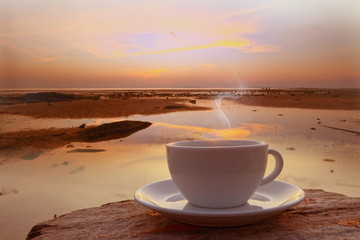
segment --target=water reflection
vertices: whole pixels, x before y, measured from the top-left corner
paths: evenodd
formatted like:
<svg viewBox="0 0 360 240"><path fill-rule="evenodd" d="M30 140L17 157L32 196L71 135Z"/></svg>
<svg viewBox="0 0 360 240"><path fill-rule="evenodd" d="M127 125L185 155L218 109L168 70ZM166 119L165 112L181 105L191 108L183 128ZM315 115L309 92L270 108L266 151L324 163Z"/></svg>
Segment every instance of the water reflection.
<svg viewBox="0 0 360 240"><path fill-rule="evenodd" d="M222 139L236 139L247 138L252 132L262 130L267 130L268 126L261 124L246 124L245 126L228 129L216 129L200 127L191 126L177 125L165 123L157 123L154 125L166 128L166 133L170 136L179 136L180 132L181 133L187 132L187 137L182 136L181 139ZM164 131L163 129L160 131Z"/></svg>
<svg viewBox="0 0 360 240"><path fill-rule="evenodd" d="M69 149L65 146L60 148L41 152L27 157L34 160L8 159L6 164L0 165L0 191L7 193L0 196L0 225L2 229L0 239L24 239L26 234L33 225L46 219L51 219L55 214L60 215L78 209L97 206L110 202L132 198L135 190L146 184L170 178L167 167L164 145L169 142L190 139L254 139L268 142L270 148L276 149L283 155L285 163L284 168L278 179L297 185L302 188L319 188L352 196L360 196L360 177L358 173L360 169L359 135L324 127L320 124L343 129L360 130L359 111L311 110L278 108L247 107L224 100L224 112L228 117L234 128L225 130L215 111L179 112L147 116L138 115L132 116L126 119L154 122L153 125L126 138L96 143L72 143L73 148ZM99 124L122 120L122 118L90 119L34 119L29 117L9 116L1 115L1 132L17 130L22 128L75 127L83 123L90 124ZM68 153L74 149L102 149L107 151L75 151ZM198 105L211 105L211 101L199 100ZM269 158L269 173L274 162ZM323 159L330 159L334 161L327 161Z"/></svg>

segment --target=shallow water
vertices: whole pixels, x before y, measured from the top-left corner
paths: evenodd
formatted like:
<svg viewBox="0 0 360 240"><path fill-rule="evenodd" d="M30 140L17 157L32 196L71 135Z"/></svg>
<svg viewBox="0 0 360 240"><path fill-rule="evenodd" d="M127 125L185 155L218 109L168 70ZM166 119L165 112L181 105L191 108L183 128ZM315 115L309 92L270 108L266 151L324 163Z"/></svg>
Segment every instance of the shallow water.
<svg viewBox="0 0 360 240"><path fill-rule="evenodd" d="M284 158L285 163L283 171L278 178L303 188L319 188L352 196L360 196L360 152L359 148L360 138L358 134L325 127L328 126L360 132L360 116L358 111L319 110L252 107L238 104L223 99L222 108L233 128L228 128L216 110L212 111L180 112L147 116L137 115L126 118L154 122L150 127L123 139L94 143L73 143L74 147L70 148L64 147L35 154L33 160L9 159L0 166L0 189L3 194L0 198L0 239L24 239L31 227L37 223L77 209L98 206L110 202L132 198L137 188L149 183L170 178L167 167L164 146L167 142L189 139L254 139L269 142L269 147L280 151ZM36 119L28 117L2 115L0 119L1 125L1 132L37 128L78 126L83 123L94 124L123 120L123 118L93 119ZM197 105L213 105L212 101L198 100ZM269 159L269 170L270 172L273 160ZM77 152L73 149L86 149Z"/></svg>

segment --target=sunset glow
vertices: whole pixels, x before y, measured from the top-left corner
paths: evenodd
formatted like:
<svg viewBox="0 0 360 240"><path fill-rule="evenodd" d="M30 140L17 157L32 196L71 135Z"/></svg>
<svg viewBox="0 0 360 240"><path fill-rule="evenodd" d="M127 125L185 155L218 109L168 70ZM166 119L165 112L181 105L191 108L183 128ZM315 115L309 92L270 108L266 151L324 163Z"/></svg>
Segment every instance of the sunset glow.
<svg viewBox="0 0 360 240"><path fill-rule="evenodd" d="M356 0L283 1L179 1L175 0L146 1L142 0L130 1L103 1L91 0L87 1L3 0L0 5L0 88L99 87L135 88L140 87L239 87L239 82L246 87L359 87L360 77L360 17L358 13L360 2Z"/></svg>

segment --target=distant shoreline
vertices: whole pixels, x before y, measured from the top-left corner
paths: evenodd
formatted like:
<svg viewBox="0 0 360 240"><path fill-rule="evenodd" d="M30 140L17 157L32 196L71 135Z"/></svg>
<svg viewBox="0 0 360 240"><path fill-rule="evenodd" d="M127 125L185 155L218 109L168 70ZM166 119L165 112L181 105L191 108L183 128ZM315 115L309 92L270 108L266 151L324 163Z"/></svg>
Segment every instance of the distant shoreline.
<svg viewBox="0 0 360 240"><path fill-rule="evenodd" d="M0 88L0 95L15 94L21 94L41 92L57 92L81 94L92 92L92 93L105 94L112 92L176 92L231 92L264 91L282 91L286 92L299 91L355 91L360 91L360 88L310 88L306 87L300 88L301 87L293 88L275 88L265 87L243 88L102 88L98 88Z"/></svg>
<svg viewBox="0 0 360 240"><path fill-rule="evenodd" d="M15 114L35 117L38 118L83 118L124 117L137 114L148 115L165 113L177 111L185 111L208 110L210 108L196 104L196 100L203 99L208 99L213 100L222 95L228 96L229 98L238 103L253 106L288 108L319 109L346 110L360 110L360 89L278 89L265 88L261 89L244 89L240 92L235 89L164 89L152 90L148 89L144 90L137 89L132 91L128 90L90 91L36 91L33 93L6 93L0 92L0 114ZM188 102L192 100L193 104Z"/></svg>
<svg viewBox="0 0 360 240"><path fill-rule="evenodd" d="M204 99L213 99L222 94L236 97L234 101L243 104L253 106L297 108L347 110L360 110L360 89L271 89L258 89L244 90L240 92L232 89L225 90L204 89L200 91L199 89L188 89L146 90L126 91L125 90L101 92L87 91L59 91L55 92L49 91L43 91L31 93L0 94L0 114L16 114L42 118L78 118L125 117L136 114L149 115L178 111L201 110L208 110L209 108L187 103L189 100Z"/></svg>

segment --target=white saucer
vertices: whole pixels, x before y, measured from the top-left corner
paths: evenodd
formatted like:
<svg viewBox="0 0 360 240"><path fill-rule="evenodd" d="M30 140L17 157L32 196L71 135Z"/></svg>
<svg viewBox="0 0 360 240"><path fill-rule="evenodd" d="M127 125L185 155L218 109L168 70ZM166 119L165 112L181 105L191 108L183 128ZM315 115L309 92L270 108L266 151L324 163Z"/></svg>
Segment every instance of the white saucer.
<svg viewBox="0 0 360 240"><path fill-rule="evenodd" d="M190 204L180 192L171 179L150 184L142 187L137 190L135 194L135 199L142 205L169 217L182 222L195 225L220 227L227 226L233 226L244 225L254 223L283 212L285 210L298 204L304 199L305 195L304 191L296 186L291 184L279 181L274 181L268 184L259 187L251 198L248 203L239 207L223 209L200 208Z"/></svg>

